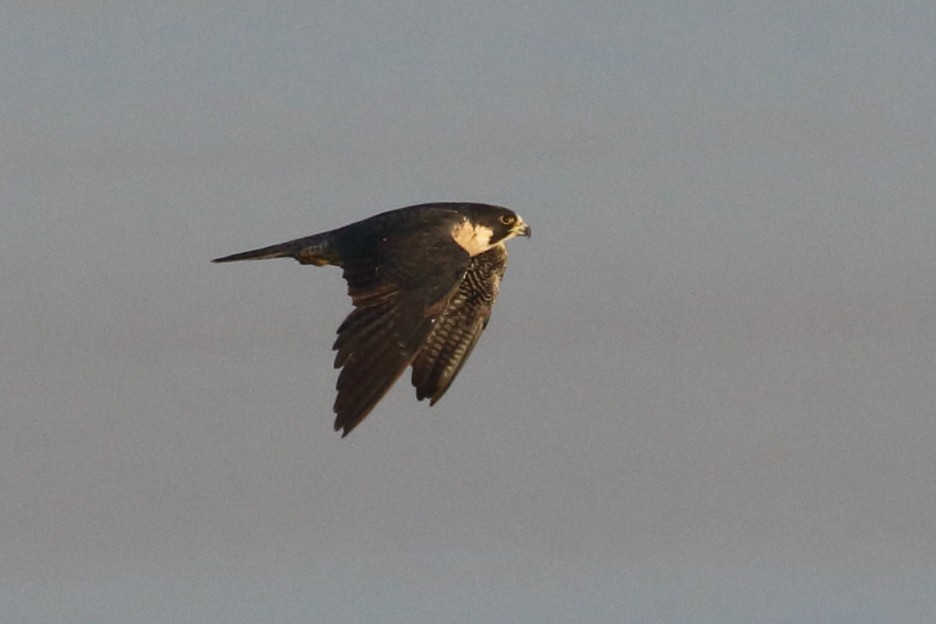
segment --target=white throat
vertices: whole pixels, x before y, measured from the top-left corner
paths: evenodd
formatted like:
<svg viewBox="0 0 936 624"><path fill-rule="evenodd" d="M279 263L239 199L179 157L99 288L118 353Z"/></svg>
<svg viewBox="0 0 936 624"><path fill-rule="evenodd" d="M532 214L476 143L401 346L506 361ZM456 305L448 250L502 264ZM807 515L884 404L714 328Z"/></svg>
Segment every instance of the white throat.
<svg viewBox="0 0 936 624"><path fill-rule="evenodd" d="M452 234L453 239L472 257L489 250L493 246L490 241L493 235L493 229L483 226L477 226L473 224L466 218L464 221L453 229Z"/></svg>

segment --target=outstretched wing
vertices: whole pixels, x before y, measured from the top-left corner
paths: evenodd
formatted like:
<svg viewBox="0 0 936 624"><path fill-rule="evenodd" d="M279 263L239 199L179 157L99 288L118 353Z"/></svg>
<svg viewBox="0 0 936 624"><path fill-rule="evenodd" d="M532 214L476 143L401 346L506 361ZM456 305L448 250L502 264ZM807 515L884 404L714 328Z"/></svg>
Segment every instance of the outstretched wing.
<svg viewBox="0 0 936 624"><path fill-rule="evenodd" d="M507 261L507 252L504 246L497 246L479 255L472 257L468 269L441 315L436 320L428 337L413 364L412 382L419 400L430 398L430 405L434 405L444 394L461 369L488 323Z"/></svg>
<svg viewBox="0 0 936 624"><path fill-rule="evenodd" d="M409 232L402 235L388 235L362 245L337 241L345 280L355 308L341 325L333 347L336 351L335 367L342 369L337 382L338 393L334 406L336 415L335 428L345 436L361 422L411 363L433 328L433 319L439 315L458 286L469 265L469 257L446 232L431 230Z"/></svg>

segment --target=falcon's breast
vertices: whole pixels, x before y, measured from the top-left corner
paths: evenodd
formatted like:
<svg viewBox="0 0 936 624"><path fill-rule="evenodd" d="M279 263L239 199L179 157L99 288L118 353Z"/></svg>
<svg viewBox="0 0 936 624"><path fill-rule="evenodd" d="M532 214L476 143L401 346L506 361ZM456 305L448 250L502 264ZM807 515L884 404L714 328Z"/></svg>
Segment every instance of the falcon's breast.
<svg viewBox="0 0 936 624"><path fill-rule="evenodd" d="M431 406L442 397L461 369L487 325L497 296L501 279L506 269L507 251L502 244L471 258L468 269L440 316L435 319L432 330L413 362L412 383L416 388L418 400L429 398Z"/></svg>

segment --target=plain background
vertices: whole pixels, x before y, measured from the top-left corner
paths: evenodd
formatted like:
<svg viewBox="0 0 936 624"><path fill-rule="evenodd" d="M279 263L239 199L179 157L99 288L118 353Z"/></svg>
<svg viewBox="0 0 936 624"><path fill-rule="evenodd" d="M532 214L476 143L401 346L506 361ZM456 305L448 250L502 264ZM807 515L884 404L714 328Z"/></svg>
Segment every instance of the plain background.
<svg viewBox="0 0 936 624"><path fill-rule="evenodd" d="M0 620L19 623L356 622L924 623L936 612L936 5L931 2L498 2L5 2L0 10L0 399ZM347 440L332 432L332 335L350 307L339 272L283 261L217 266L209 258L333 228L399 206L441 199L508 204L532 224L534 236L511 243L511 262L491 324L458 381L435 408L418 402L405 378Z"/></svg>

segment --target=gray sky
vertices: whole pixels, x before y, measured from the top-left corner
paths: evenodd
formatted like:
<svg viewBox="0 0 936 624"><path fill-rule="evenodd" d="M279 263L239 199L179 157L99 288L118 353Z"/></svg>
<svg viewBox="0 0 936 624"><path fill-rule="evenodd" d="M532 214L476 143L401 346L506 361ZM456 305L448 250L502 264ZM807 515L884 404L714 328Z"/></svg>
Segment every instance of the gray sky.
<svg viewBox="0 0 936 624"><path fill-rule="evenodd" d="M0 260L1 266L0 619L25 623L356 622L924 623L936 612L936 174L936 6L931 2L769 3L499 2L299 3L5 3L0 9ZM404 379L350 437L341 441L332 429L332 335L350 306L339 271L278 262L215 266L212 257L329 229L386 209L433 200L486 201L515 207L536 232L516 243L492 323L461 376L440 404L429 410Z"/></svg>

